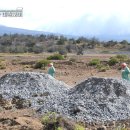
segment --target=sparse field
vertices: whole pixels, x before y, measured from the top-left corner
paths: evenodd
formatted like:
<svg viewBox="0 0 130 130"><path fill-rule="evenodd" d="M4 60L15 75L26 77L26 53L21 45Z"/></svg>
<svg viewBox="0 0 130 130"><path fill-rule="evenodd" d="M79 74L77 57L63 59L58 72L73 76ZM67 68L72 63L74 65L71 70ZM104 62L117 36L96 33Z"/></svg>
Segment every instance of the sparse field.
<svg viewBox="0 0 130 130"><path fill-rule="evenodd" d="M87 54L82 56L80 55L68 54L65 60L52 60L56 69L56 74L55 78L64 82L69 85L73 86L86 79L93 76L100 77L104 77L117 78L121 79L121 73L119 69L120 65L120 64L115 65L104 71L99 71L99 69L98 68L94 66L90 66L89 63L92 59L98 59L102 62L104 63L108 61L110 58L117 55L113 54ZM33 54L29 53L23 54L7 54L1 53L0 56L0 63L5 67L0 69L0 76L2 76L7 73L14 72L27 71L36 72L47 73L48 66L47 68L47 65L45 69L34 69L34 66L37 61L45 59L52 54L50 54L45 53L41 54ZM41 130L42 128L41 124L39 119L32 110L16 110L18 111L11 109L13 110L9 110L1 111L0 114L1 119L0 125L0 130L8 129L12 130L17 129L29 130L29 128L36 130ZM9 122L11 122L15 120L15 121L20 124L17 125L14 123L16 126L14 127L9 124ZM4 119L6 119L4 124L1 123L2 121L3 123Z"/></svg>
<svg viewBox="0 0 130 130"><path fill-rule="evenodd" d="M120 72L117 67L113 67L105 72L99 72L99 71L96 67L90 66L88 66L88 62L89 63L91 59L99 59L102 61L108 61L110 57L115 56L115 54L88 54L81 56L72 54L68 54L66 59L64 60L53 60L55 68L56 68L56 79L63 81L67 84L72 86L91 76L104 77L120 78ZM31 71L47 73L47 66L45 70L43 69L34 69L33 66L38 60L40 60L44 59L51 54L44 54L0 54L0 59L4 64L6 68L7 69L0 69L0 76L4 75L4 74L12 72L27 71Z"/></svg>

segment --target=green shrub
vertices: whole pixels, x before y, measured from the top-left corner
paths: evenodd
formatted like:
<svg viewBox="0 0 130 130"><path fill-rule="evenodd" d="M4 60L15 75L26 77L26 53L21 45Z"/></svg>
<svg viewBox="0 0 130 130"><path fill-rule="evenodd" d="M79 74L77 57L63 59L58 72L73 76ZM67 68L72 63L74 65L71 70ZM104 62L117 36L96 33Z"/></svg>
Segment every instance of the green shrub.
<svg viewBox="0 0 130 130"><path fill-rule="evenodd" d="M47 60L41 60L37 62L34 67L36 69L40 68L41 70L41 68L45 69L45 67L51 62Z"/></svg>
<svg viewBox="0 0 130 130"><path fill-rule="evenodd" d="M57 130L64 130L62 127L58 127Z"/></svg>
<svg viewBox="0 0 130 130"><path fill-rule="evenodd" d="M98 66L97 64L97 69L101 72L107 72L105 71L110 69L109 65L105 65L99 64Z"/></svg>
<svg viewBox="0 0 130 130"><path fill-rule="evenodd" d="M119 59L120 62L124 62L128 60L128 56L126 55L117 55L116 58Z"/></svg>
<svg viewBox="0 0 130 130"><path fill-rule="evenodd" d="M44 126L44 129L49 130L51 127L51 129L54 128L52 129L57 130L57 124L56 113L54 112L49 112L43 116L41 122Z"/></svg>
<svg viewBox="0 0 130 130"><path fill-rule="evenodd" d="M108 62L109 65L112 66L118 63L119 63L119 59L115 57L111 57L109 61Z"/></svg>
<svg viewBox="0 0 130 130"><path fill-rule="evenodd" d="M92 59L89 63L90 66L94 66L100 64L100 60L98 59Z"/></svg>
<svg viewBox="0 0 130 130"><path fill-rule="evenodd" d="M78 124L75 125L75 130L84 130L86 129L82 126Z"/></svg>
<svg viewBox="0 0 130 130"><path fill-rule="evenodd" d="M56 113L54 112L49 112L43 116L42 121L41 119L42 124L51 124L49 123L53 124L51 123L56 123Z"/></svg>
<svg viewBox="0 0 130 130"><path fill-rule="evenodd" d="M1 63L0 64L0 69L6 69L6 68L5 64Z"/></svg>
<svg viewBox="0 0 130 130"><path fill-rule="evenodd" d="M85 130L85 128L81 125L74 122L69 119L67 119L61 116L54 112L47 112L49 113L44 114L41 120L41 123L44 125L44 129L47 130L51 130L49 129L53 130L51 129L56 130L65 130L63 129L67 130L69 129L70 130Z"/></svg>
<svg viewBox="0 0 130 130"><path fill-rule="evenodd" d="M60 54L56 54L52 55L48 57L47 56L47 60L64 60L64 56Z"/></svg>
<svg viewBox="0 0 130 130"><path fill-rule="evenodd" d="M130 59L128 59L127 62L127 64L130 64Z"/></svg>

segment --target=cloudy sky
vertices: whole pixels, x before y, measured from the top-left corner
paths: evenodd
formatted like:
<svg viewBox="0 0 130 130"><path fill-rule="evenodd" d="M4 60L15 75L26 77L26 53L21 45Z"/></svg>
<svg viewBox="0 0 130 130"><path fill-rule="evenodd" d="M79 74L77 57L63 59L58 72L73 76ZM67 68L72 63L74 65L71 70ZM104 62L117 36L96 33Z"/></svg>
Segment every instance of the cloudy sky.
<svg viewBox="0 0 130 130"><path fill-rule="evenodd" d="M12 27L22 28L27 29L44 31L51 32L66 34L77 35L101 35L99 34L115 35L130 34L130 0L0 0L0 10L6 9L7 10L13 9L14 10L19 7L23 7L23 17L17 18L4 17L0 16L0 25L4 25Z"/></svg>

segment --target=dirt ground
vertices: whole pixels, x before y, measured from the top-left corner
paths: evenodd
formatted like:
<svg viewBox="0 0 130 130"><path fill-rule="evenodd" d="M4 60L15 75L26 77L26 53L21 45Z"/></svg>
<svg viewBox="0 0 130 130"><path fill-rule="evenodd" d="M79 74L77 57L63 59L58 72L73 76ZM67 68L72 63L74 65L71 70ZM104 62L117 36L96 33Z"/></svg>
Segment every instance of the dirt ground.
<svg viewBox="0 0 130 130"><path fill-rule="evenodd" d="M121 74L119 70L116 68L112 68L108 70L105 72L99 72L95 67L89 66L87 64L91 59L95 58L99 58L99 59L104 61L108 60L111 56L115 56L111 54L99 54L94 54L90 55L80 56L69 54L66 60L60 61L53 61L54 65L56 69L56 73L55 78L59 80L64 82L72 87L77 84L86 79L93 76L100 77L102 77L121 78ZM43 129L43 126L40 121L39 117L37 117L34 111L29 109L15 110L11 109L13 110L0 110L0 130L39 130ZM28 71L35 72L40 72L47 73L48 66L45 70L41 69L35 69L32 67L35 63L36 61L41 60L47 57L49 55L47 54L0 54L0 58L1 64L2 64L7 68L3 69L0 69L0 76L2 76L7 73L14 72ZM75 61L70 63L70 59L75 59Z"/></svg>
<svg viewBox="0 0 130 130"><path fill-rule="evenodd" d="M0 112L0 130L42 130L43 126L41 122L40 123L40 118L38 118L33 110L29 109L25 109L19 110L14 109L10 110L4 110Z"/></svg>
<svg viewBox="0 0 130 130"><path fill-rule="evenodd" d="M72 55L68 55L66 60L60 61L53 61L56 69L56 73L55 78L64 82L69 85L73 87L76 83L77 84L86 79L93 76L100 77L106 77L117 78L121 78L121 74L119 70L116 68L107 70L106 72L100 72L94 67L88 66L87 64L90 60L94 58L98 58L104 61L108 60L111 56L115 56L111 54L94 54L90 55L90 54L84 56L80 56L74 55L70 54ZM47 73L47 71L48 67L47 66L45 70L41 69L35 69L31 66L37 61L43 59L49 55L47 54L20 54L22 55L18 54L13 55L11 54L1 54L0 56L0 60L5 64L6 68L7 69L0 69L0 76L1 76L7 73L14 72L25 71L40 72ZM75 62L70 63L70 59L75 59Z"/></svg>

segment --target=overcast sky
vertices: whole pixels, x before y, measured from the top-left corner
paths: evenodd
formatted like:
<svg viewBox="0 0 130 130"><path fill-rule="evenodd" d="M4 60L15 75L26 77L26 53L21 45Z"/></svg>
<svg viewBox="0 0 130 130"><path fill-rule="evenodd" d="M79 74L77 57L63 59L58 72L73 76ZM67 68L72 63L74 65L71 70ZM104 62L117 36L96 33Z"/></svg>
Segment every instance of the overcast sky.
<svg viewBox="0 0 130 130"><path fill-rule="evenodd" d="M0 0L0 9L13 9L13 10L19 7L23 7L23 17L17 18L10 18L0 17L0 25L5 25L7 26L21 28L35 30L40 30L50 32L62 33L67 34L78 35L93 34L91 35L98 34L126 34L130 33L130 0Z"/></svg>

